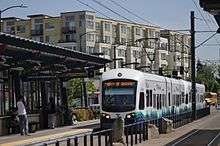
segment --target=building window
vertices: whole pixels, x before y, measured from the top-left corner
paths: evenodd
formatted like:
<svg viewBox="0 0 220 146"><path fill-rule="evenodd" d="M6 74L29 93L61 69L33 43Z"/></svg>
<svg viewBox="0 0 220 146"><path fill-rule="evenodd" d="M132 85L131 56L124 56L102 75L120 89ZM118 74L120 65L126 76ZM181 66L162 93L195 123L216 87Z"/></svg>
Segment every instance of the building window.
<svg viewBox="0 0 220 146"><path fill-rule="evenodd" d="M136 31L136 35L140 35L141 33L141 29L140 28L136 28L135 31Z"/></svg>
<svg viewBox="0 0 220 146"><path fill-rule="evenodd" d="M45 38L45 42L50 43L54 43L55 41L54 42L54 37L50 36L46 36Z"/></svg>
<svg viewBox="0 0 220 146"><path fill-rule="evenodd" d="M71 34L67 34L66 36L65 34L65 42L76 42L76 40L75 35Z"/></svg>
<svg viewBox="0 0 220 146"><path fill-rule="evenodd" d="M6 24L7 26L11 26L15 25L15 22L13 21L7 21Z"/></svg>
<svg viewBox="0 0 220 146"><path fill-rule="evenodd" d="M153 30L149 30L149 37L154 38L154 34L155 34Z"/></svg>
<svg viewBox="0 0 220 146"><path fill-rule="evenodd" d="M43 24L37 24L34 26L35 30L43 30Z"/></svg>
<svg viewBox="0 0 220 146"><path fill-rule="evenodd" d="M140 51L136 50L133 50L133 57L135 58L139 58L140 56Z"/></svg>
<svg viewBox="0 0 220 146"><path fill-rule="evenodd" d="M167 43L161 43L160 45L160 49L163 50L167 50Z"/></svg>
<svg viewBox="0 0 220 146"><path fill-rule="evenodd" d="M96 42L99 43L101 42L101 36L100 35L96 35Z"/></svg>
<svg viewBox="0 0 220 146"><path fill-rule="evenodd" d="M18 25L17 28L17 32L21 33L25 33L25 26L21 25Z"/></svg>
<svg viewBox="0 0 220 146"><path fill-rule="evenodd" d="M110 56L110 49L106 47L101 47L101 52L105 54L104 55Z"/></svg>
<svg viewBox="0 0 220 146"><path fill-rule="evenodd" d="M155 42L151 41L149 41L149 47L151 48L155 48Z"/></svg>
<svg viewBox="0 0 220 146"><path fill-rule="evenodd" d="M142 30L142 36L145 37L145 30Z"/></svg>
<svg viewBox="0 0 220 146"><path fill-rule="evenodd" d="M127 40L126 42L126 38L121 38L121 44L126 44Z"/></svg>
<svg viewBox="0 0 220 146"><path fill-rule="evenodd" d="M112 25L112 32L115 36L117 32L117 26L116 25Z"/></svg>
<svg viewBox="0 0 220 146"><path fill-rule="evenodd" d="M45 23L45 29L48 30L53 30L55 28L53 24L49 23Z"/></svg>
<svg viewBox="0 0 220 146"><path fill-rule="evenodd" d="M43 23L43 19L34 19L34 23L36 24L40 24Z"/></svg>
<svg viewBox="0 0 220 146"><path fill-rule="evenodd" d="M76 25L77 24L73 21L66 21L65 24L66 27L75 27Z"/></svg>
<svg viewBox="0 0 220 146"><path fill-rule="evenodd" d="M74 21L75 19L75 17L73 16L65 16L65 20L68 21Z"/></svg>
<svg viewBox="0 0 220 146"><path fill-rule="evenodd" d="M94 16L92 15L86 15L86 27L89 29L94 29Z"/></svg>
<svg viewBox="0 0 220 146"><path fill-rule="evenodd" d="M118 49L118 56L121 57L125 57L125 50L123 49Z"/></svg>
<svg viewBox="0 0 220 146"><path fill-rule="evenodd" d="M111 25L109 23L105 23L104 27L105 25L105 31L106 31L110 32L111 28Z"/></svg>
<svg viewBox="0 0 220 146"><path fill-rule="evenodd" d="M96 30L100 30L101 28L101 26L99 22L96 22Z"/></svg>
<svg viewBox="0 0 220 146"><path fill-rule="evenodd" d="M126 25L121 25L121 32L122 34L126 34L126 27L127 29Z"/></svg>
<svg viewBox="0 0 220 146"><path fill-rule="evenodd" d="M88 20L86 22L86 27L89 29L94 29L94 23L95 22Z"/></svg>
<svg viewBox="0 0 220 146"><path fill-rule="evenodd" d="M166 60L166 55L167 57L166 53L161 53L161 60Z"/></svg>
<svg viewBox="0 0 220 146"><path fill-rule="evenodd" d="M44 42L43 36L39 36L41 37L32 37L33 40L40 42Z"/></svg>
<svg viewBox="0 0 220 146"><path fill-rule="evenodd" d="M13 34L15 34L15 27L7 26L6 29L6 33Z"/></svg>
<svg viewBox="0 0 220 146"><path fill-rule="evenodd" d="M155 32L155 38L160 38L160 32Z"/></svg>
<svg viewBox="0 0 220 146"><path fill-rule="evenodd" d="M86 48L86 53L92 54L93 52L94 54L94 47L88 46Z"/></svg>
<svg viewBox="0 0 220 146"><path fill-rule="evenodd" d="M111 43L111 39L110 38L112 37L108 36L104 36L104 43Z"/></svg>
<svg viewBox="0 0 220 146"><path fill-rule="evenodd" d="M94 34L88 34L86 35L87 41L91 42L94 42Z"/></svg>

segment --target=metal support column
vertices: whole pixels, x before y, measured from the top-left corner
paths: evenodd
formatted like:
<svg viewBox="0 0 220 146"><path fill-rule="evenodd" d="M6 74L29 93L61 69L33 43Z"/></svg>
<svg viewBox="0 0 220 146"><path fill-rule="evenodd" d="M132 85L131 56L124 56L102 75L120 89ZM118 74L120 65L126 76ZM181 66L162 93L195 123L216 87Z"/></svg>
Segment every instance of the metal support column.
<svg viewBox="0 0 220 146"><path fill-rule="evenodd" d="M48 99L46 92L46 85L45 81L41 81L43 82L40 82L41 92L42 110L41 108L40 115L40 125L41 129L47 129L48 127L48 116L47 109L48 101L47 97Z"/></svg>
<svg viewBox="0 0 220 146"><path fill-rule="evenodd" d="M114 46L113 49L113 53L114 57L113 55L114 66L114 70L116 67L116 46Z"/></svg>
<svg viewBox="0 0 220 146"><path fill-rule="evenodd" d="M191 11L191 80L192 84L191 89L192 105L192 120L195 120L196 118L196 89L195 74L195 20L194 11Z"/></svg>
<svg viewBox="0 0 220 146"><path fill-rule="evenodd" d="M86 82L84 78L82 78L83 94L84 100L83 99L84 103L84 106L87 107L88 107L88 103L87 92Z"/></svg>

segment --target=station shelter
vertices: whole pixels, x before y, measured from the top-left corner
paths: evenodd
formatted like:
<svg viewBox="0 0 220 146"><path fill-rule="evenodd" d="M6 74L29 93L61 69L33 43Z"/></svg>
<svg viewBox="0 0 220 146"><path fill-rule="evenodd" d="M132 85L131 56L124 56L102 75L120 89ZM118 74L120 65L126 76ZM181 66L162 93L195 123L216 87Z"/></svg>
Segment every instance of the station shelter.
<svg viewBox="0 0 220 146"><path fill-rule="evenodd" d="M26 102L27 106L28 118L30 123L36 123L39 125L39 129L46 129L48 120L47 113L47 109L48 101L50 97L54 98L55 103L61 107L62 111L67 114L68 108L67 97L67 89L66 82L70 79L77 77L86 77L87 69L92 70L97 70L104 67L106 63L112 62L110 60L80 52L49 44L39 42L3 33L0 33L0 135L5 135L11 132L10 122L15 113L17 99L21 96L23 96ZM68 124L63 121L62 125Z"/></svg>

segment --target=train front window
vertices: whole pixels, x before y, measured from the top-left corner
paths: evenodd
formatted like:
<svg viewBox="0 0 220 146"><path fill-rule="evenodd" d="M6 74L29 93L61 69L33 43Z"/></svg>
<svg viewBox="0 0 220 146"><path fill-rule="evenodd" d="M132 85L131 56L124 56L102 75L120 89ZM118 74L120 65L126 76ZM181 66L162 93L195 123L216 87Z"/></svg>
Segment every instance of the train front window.
<svg viewBox="0 0 220 146"><path fill-rule="evenodd" d="M102 101L102 109L103 111L112 112L123 112L130 111L135 109L136 93L136 89L137 85L136 81L130 80L110 80L103 82Z"/></svg>

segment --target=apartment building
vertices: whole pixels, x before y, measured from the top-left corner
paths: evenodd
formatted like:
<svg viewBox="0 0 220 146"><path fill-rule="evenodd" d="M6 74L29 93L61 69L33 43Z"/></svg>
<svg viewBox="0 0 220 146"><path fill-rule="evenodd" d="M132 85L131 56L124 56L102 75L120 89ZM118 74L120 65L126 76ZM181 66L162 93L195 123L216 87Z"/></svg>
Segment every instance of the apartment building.
<svg viewBox="0 0 220 146"><path fill-rule="evenodd" d="M190 36L177 32L166 30L161 30L161 37L166 38L168 41L168 55L167 59L168 63L168 67L170 70L174 70L179 71L182 66L184 70L184 77L187 77L187 79L190 75L191 66L190 51L190 45L191 41Z"/></svg>
<svg viewBox="0 0 220 146"><path fill-rule="evenodd" d="M37 41L49 43L62 46L66 48L91 54L96 53L103 53L102 57L110 59L114 59L114 62L106 66L106 69L122 67L127 67L134 68L138 66L147 67L157 71L161 66L165 69L172 69L179 70L181 65L188 71L190 61L189 60L189 48L185 47L189 44L190 38L183 34L162 30L158 27L135 23L97 17L95 12L89 11L76 11L72 12L66 12L62 13L57 18L42 14L34 15L29 15L27 19L21 19L13 17L3 18L3 32L9 33L23 37L32 39Z"/></svg>

